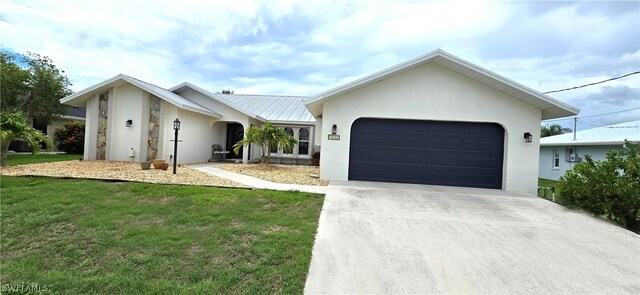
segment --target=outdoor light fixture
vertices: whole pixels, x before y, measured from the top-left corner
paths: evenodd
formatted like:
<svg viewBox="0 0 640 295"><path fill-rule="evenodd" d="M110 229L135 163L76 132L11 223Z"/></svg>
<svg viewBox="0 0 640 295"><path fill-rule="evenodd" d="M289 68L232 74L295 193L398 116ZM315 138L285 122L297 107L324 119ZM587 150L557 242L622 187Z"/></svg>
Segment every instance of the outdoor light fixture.
<svg viewBox="0 0 640 295"><path fill-rule="evenodd" d="M180 129L180 123L181 123L177 117L173 122L173 127L175 131L174 145L173 170L173 174L176 174L177 160L177 155L178 137L178 132Z"/></svg>
<svg viewBox="0 0 640 295"><path fill-rule="evenodd" d="M130 119L126 121L126 127L131 127L132 123L132 120Z"/></svg>
<svg viewBox="0 0 640 295"><path fill-rule="evenodd" d="M337 134L337 125L335 124L333 124L332 129L332 133L333 135Z"/></svg>
<svg viewBox="0 0 640 295"><path fill-rule="evenodd" d="M530 132L526 132L525 134L524 132L524 138L527 143L531 143L532 141L532 134Z"/></svg>
<svg viewBox="0 0 640 295"><path fill-rule="evenodd" d="M180 125L181 123L177 117L173 122L173 128L176 130L180 130Z"/></svg>

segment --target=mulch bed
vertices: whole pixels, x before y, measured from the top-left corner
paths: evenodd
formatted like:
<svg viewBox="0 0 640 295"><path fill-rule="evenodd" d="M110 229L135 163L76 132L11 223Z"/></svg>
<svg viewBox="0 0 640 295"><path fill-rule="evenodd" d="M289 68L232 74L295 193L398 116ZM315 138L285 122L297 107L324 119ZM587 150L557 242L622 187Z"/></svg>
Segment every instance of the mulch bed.
<svg viewBox="0 0 640 295"><path fill-rule="evenodd" d="M200 171L186 167L178 167L176 175L172 174L171 166L167 171L158 169L142 170L140 164L136 163L117 161L61 161L57 162L41 163L6 167L0 168L0 174L10 176L39 176L60 177L94 179L109 180L120 180L152 183L173 184L202 185L226 187L247 187L241 184Z"/></svg>
<svg viewBox="0 0 640 295"><path fill-rule="evenodd" d="M295 165L254 164L221 164L214 166L217 168L233 172L251 176L265 180L280 183L294 184L309 185L324 186L328 185L328 181L310 176L311 174L315 175L319 175L320 173L319 167L315 166Z"/></svg>

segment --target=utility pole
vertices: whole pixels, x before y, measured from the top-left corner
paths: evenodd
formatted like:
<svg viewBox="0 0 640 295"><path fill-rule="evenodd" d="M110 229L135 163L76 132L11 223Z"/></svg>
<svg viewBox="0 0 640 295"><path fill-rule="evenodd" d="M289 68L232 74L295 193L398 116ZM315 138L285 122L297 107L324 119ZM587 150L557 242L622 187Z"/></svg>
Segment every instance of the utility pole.
<svg viewBox="0 0 640 295"><path fill-rule="evenodd" d="M574 134L573 138L574 142L576 140L577 126L577 117L575 117L574 120L574 129L573 136Z"/></svg>

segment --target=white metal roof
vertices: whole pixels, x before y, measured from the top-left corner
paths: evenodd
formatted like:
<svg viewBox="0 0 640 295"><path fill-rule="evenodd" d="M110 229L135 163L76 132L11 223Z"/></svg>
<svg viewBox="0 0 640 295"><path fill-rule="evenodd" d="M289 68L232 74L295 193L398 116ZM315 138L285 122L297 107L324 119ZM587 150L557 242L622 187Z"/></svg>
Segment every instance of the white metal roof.
<svg viewBox="0 0 640 295"><path fill-rule="evenodd" d="M578 130L576 134L576 140L573 140L574 135L573 133L569 133L541 138L540 143L541 146L575 145L598 145L621 144L626 140L637 142L640 141L640 120L633 121L606 126L582 130Z"/></svg>
<svg viewBox="0 0 640 295"><path fill-rule="evenodd" d="M273 123L295 123L304 124L315 123L315 119L305 106L303 101L309 97L297 96L261 95L237 94L227 94L213 93L188 82L184 82L168 90L180 93L188 89L192 89L236 110L260 121L269 121Z"/></svg>
<svg viewBox="0 0 640 295"><path fill-rule="evenodd" d="M216 94L216 96L227 101L232 104L250 111L267 120L274 123L314 123L315 119L304 104L304 99L309 97L295 96L257 95L234 94Z"/></svg>
<svg viewBox="0 0 640 295"><path fill-rule="evenodd" d="M220 97L220 95L210 92L200 87L195 85L188 82L184 82L180 84L173 87L168 90L170 91L180 93L188 89L190 89L198 92L229 107L238 111L244 114L261 121L265 121L266 119L257 115L257 114L249 110L235 104Z"/></svg>
<svg viewBox="0 0 640 295"><path fill-rule="evenodd" d="M354 91L366 86L383 80L401 72L433 62L503 93L539 108L542 110L542 120L575 115L579 113L579 109L559 101L532 89L450 54L440 49L438 49L427 54L400 64L394 66L373 74L322 93L305 101L305 104L316 117L322 113L322 105L325 100Z"/></svg>
<svg viewBox="0 0 640 295"><path fill-rule="evenodd" d="M216 112L163 88L123 74L119 74L102 82L77 92L64 98L60 99L60 103L76 106L80 106L90 97L97 94L102 93L112 87L117 86L124 85L124 82L132 84L174 105L179 108L219 118L223 116Z"/></svg>

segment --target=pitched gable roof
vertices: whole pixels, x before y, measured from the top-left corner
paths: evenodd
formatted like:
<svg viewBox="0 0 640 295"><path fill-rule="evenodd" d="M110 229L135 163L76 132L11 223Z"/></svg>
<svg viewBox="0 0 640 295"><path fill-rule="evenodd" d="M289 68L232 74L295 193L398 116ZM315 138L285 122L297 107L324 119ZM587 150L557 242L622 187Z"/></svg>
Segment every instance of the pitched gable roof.
<svg viewBox="0 0 640 295"><path fill-rule="evenodd" d="M548 119L576 115L579 111L579 109L554 99L530 88L471 63L461 59L440 49L438 49L432 52L365 77L332 89L306 100L305 104L314 116L319 116L322 112L322 106L324 101L356 90L366 86L383 80L399 73L433 62L503 93L539 108L542 110L542 119Z"/></svg>
<svg viewBox="0 0 640 295"><path fill-rule="evenodd" d="M633 121L616 124L583 130L578 130L576 134L576 140L573 140L574 136L574 133L568 133L546 137L540 139L540 146L547 146L574 145L601 145L622 144L625 139L631 141L640 142L640 120Z"/></svg>
<svg viewBox="0 0 640 295"><path fill-rule="evenodd" d="M248 110L273 123L314 123L315 119L305 106L303 100L309 97L297 96L256 95L236 94L216 94L216 96L238 106Z"/></svg>
<svg viewBox="0 0 640 295"><path fill-rule="evenodd" d="M231 108L258 120L263 121L269 121L273 123L314 123L315 119L304 105L304 99L309 98L302 96L255 95L249 94L223 94L210 92L189 82L184 82L168 90L179 93L188 89L196 91Z"/></svg>
<svg viewBox="0 0 640 295"><path fill-rule="evenodd" d="M93 95L102 93L112 87L124 85L124 83L128 83L140 88L174 105L179 108L207 115L218 118L222 117L222 115L183 97L163 88L123 74L119 74L111 78L75 93L59 100L61 103L76 106L80 106Z"/></svg>
<svg viewBox="0 0 640 295"><path fill-rule="evenodd" d="M172 93L186 91L184 90L190 89L198 92L225 105L242 113L248 116L256 119L261 121L265 121L266 119L257 115L251 111L244 108L240 106L234 104L222 98L218 95L210 92L202 88L188 82L184 82L180 84L173 87L169 89Z"/></svg>

